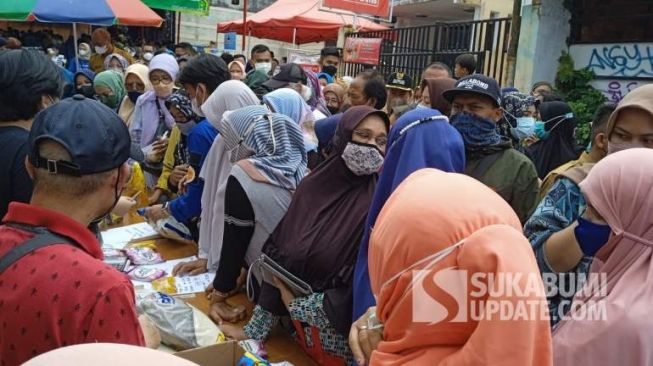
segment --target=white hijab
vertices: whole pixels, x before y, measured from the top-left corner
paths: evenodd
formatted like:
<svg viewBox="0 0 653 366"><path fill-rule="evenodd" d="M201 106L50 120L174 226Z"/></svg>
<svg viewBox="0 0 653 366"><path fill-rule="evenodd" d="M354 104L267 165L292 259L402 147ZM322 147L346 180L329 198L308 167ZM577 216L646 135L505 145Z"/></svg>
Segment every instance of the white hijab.
<svg viewBox="0 0 653 366"><path fill-rule="evenodd" d="M207 267L208 271L217 271L221 252L224 228L224 203L225 193L228 177L232 167L223 138L219 135L214 141L201 169L200 176L204 181L204 187L201 200L202 209L199 242L199 257L208 259ZM243 107L260 104L259 100L249 87L241 81L231 80L221 84L201 106L202 111L211 124L220 131L223 117L226 112L232 111Z"/></svg>

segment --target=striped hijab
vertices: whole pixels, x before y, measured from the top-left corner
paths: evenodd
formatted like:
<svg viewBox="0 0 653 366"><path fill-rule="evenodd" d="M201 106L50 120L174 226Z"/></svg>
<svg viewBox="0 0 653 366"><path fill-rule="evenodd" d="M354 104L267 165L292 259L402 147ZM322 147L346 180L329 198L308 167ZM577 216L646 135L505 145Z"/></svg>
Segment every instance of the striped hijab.
<svg viewBox="0 0 653 366"><path fill-rule="evenodd" d="M264 178L266 182L279 187L294 190L307 172L307 156L304 148L303 135L298 125L288 117L277 113L270 113L265 106L257 105L246 107L224 114L221 134L224 139L227 151L230 152L232 164L244 160L252 164L259 174Z"/></svg>

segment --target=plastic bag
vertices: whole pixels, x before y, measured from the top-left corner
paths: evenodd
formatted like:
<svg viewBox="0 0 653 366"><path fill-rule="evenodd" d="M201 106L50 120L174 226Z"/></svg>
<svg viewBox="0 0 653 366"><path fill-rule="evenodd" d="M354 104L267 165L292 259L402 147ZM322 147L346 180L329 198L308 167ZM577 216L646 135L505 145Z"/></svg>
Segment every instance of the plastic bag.
<svg viewBox="0 0 653 366"><path fill-rule="evenodd" d="M137 296L137 308L138 314L144 314L148 316L160 331L162 343L178 350L182 350L206 346L224 341L226 337L214 323L202 312L179 299L158 292Z"/></svg>
<svg viewBox="0 0 653 366"><path fill-rule="evenodd" d="M135 265L147 265L156 264L164 262L164 260L160 253L151 248L147 247L129 247L125 251L131 262Z"/></svg>
<svg viewBox="0 0 653 366"><path fill-rule="evenodd" d="M128 275L131 279L136 281L151 282L162 277L166 275L166 271L159 269L142 267L138 267L129 271Z"/></svg>
<svg viewBox="0 0 653 366"><path fill-rule="evenodd" d="M162 236L169 239L182 242L194 242L190 231L187 226L181 223L172 216L167 217L159 220L155 223L154 227L157 232Z"/></svg>

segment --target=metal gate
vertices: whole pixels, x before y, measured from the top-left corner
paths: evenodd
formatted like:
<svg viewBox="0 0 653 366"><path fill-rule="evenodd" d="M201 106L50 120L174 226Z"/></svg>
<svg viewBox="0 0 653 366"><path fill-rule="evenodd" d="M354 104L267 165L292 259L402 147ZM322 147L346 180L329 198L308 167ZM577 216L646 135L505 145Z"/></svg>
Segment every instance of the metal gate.
<svg viewBox="0 0 653 366"><path fill-rule="evenodd" d="M476 72L494 77L502 86L504 82L507 52L509 41L511 18L497 18L485 20L443 23L439 22L431 25L367 32L349 33L347 37L374 38L383 38L377 69L386 77L393 72L400 71L409 74L416 83L421 79L421 74L424 68L431 63L437 61L445 63L453 69L455 59L458 55L468 53L475 55L477 60L477 67ZM358 72L364 69L366 65L350 63L345 63L344 74L354 76Z"/></svg>

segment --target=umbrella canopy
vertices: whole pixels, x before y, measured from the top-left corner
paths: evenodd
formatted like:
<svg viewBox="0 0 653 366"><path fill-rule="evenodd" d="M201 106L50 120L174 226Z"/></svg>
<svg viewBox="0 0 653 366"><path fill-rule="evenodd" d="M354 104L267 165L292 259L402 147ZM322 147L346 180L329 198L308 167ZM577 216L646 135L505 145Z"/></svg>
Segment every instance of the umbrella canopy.
<svg viewBox="0 0 653 366"><path fill-rule="evenodd" d="M293 42L293 34L296 34L295 43L299 44L337 39L340 28L344 26L355 26L361 31L384 30L388 27L360 18L356 20L354 25L354 13L342 11L343 15L322 11L319 8L322 0L278 0L270 6L247 18L247 30L255 37L289 42ZM218 32L236 32L242 34L243 24L242 20L218 23Z"/></svg>
<svg viewBox="0 0 653 366"><path fill-rule="evenodd" d="M82 23L107 26L114 25L148 26L159 27L164 20L139 0L10 0L8 1L0 1L0 19L18 21L31 21L65 23Z"/></svg>

